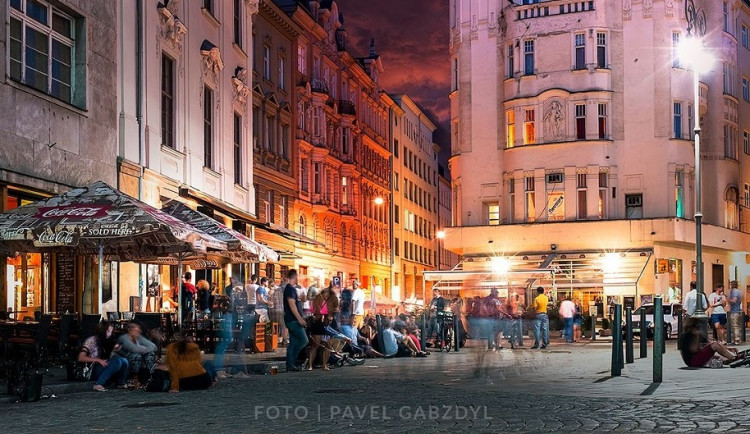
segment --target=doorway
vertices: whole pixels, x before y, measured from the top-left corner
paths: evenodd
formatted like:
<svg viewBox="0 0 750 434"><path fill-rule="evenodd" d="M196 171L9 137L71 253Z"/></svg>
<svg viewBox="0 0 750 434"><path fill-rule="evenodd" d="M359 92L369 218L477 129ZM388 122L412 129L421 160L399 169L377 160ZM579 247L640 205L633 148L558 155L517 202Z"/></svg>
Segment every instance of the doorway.
<svg viewBox="0 0 750 434"><path fill-rule="evenodd" d="M712 285L708 292L712 292L715 287L719 284L724 283L724 266L721 264L712 264Z"/></svg>

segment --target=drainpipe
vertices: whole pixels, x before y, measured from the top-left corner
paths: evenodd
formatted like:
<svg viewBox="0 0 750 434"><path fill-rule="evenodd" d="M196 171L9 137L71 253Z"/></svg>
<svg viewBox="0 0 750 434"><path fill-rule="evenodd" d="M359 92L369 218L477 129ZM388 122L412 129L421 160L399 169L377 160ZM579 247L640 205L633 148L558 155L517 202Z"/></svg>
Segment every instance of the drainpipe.
<svg viewBox="0 0 750 434"><path fill-rule="evenodd" d="M138 126L138 162L139 166L138 191L138 199L143 201L143 177L145 165L145 126L143 116L143 111L144 100L143 95L144 89L143 68L144 64L143 59L144 56L143 51L144 44L143 29L143 22L144 18L143 9L143 0L137 0L136 7L136 35L137 41L136 64L136 119ZM138 264L138 276L139 282L138 291L139 299L142 299L144 283L143 272L143 266Z"/></svg>

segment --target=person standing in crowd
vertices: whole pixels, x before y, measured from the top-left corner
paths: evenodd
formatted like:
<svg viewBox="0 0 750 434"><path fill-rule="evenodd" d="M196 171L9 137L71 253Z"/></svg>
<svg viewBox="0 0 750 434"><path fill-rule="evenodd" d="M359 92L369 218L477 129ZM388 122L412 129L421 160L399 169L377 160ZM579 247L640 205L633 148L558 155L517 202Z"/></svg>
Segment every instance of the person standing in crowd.
<svg viewBox="0 0 750 434"><path fill-rule="evenodd" d="M305 292L303 287L300 288L304 295L300 295L300 298L303 302L303 307L304 315L306 318L313 314L312 307L312 303L316 296L320 293L320 289L317 282L309 286Z"/></svg>
<svg viewBox="0 0 750 434"><path fill-rule="evenodd" d="M282 346L285 342L289 342L286 336L286 328L283 320L284 314L284 301L283 294L285 282L283 280L281 285L275 286L270 290L269 299L269 308L268 312L270 321L278 324L278 343Z"/></svg>
<svg viewBox="0 0 750 434"><path fill-rule="evenodd" d="M510 294L507 301L504 305L504 315L508 324L507 328L508 332L507 339L512 349L518 348L521 344L521 323L520 325L521 318L519 308L519 298L518 294Z"/></svg>
<svg viewBox="0 0 750 434"><path fill-rule="evenodd" d="M575 299L574 303L575 305L575 314L573 320L573 342L579 342L581 338L581 331L583 318L582 313L582 307L580 299Z"/></svg>
<svg viewBox="0 0 750 434"><path fill-rule="evenodd" d="M211 292L209 283L204 279L198 281L196 285L197 293L197 300L198 310L203 314L209 314L212 306L210 304L210 296Z"/></svg>
<svg viewBox="0 0 750 434"><path fill-rule="evenodd" d="M727 317L725 307L727 303L726 297L724 294L724 285L720 283L715 286L713 293L708 297L708 305L711 310L711 321L715 328L717 340L722 344L726 344L726 332L725 327L727 323Z"/></svg>
<svg viewBox="0 0 750 434"><path fill-rule="evenodd" d="M308 339L305 330L307 326L305 319L301 316L298 295L296 288L298 278L296 269L290 269L287 273L287 283L283 291L284 305L284 319L289 335L289 344L287 348L286 359L286 368L287 372L301 371L302 369L296 366L296 360L299 354L308 344Z"/></svg>
<svg viewBox="0 0 750 434"><path fill-rule="evenodd" d="M256 305L255 310L258 315L258 322L268 322L268 277L262 277L256 291Z"/></svg>
<svg viewBox="0 0 750 434"><path fill-rule="evenodd" d="M193 341L192 337L182 338L166 347L166 359L170 380L170 393L177 393L182 390L198 390L207 389L216 383L216 375L213 366L209 361L202 362L201 351L198 345Z"/></svg>
<svg viewBox="0 0 750 434"><path fill-rule="evenodd" d="M545 293L544 287L537 287L537 297L534 299L532 307L536 315L534 322L534 327L535 343L532 349L545 349L549 344L549 321L547 313L549 300Z"/></svg>
<svg viewBox="0 0 750 434"><path fill-rule="evenodd" d="M438 321L438 316L442 316L445 309L445 300L442 296L439 289L433 289L433 297L429 305L429 323L425 339L428 340L432 339L433 331L436 335L434 342L434 347L442 346L441 324Z"/></svg>
<svg viewBox="0 0 750 434"><path fill-rule="evenodd" d="M119 354L128 360L129 368L129 372L139 376L139 381L143 383L147 376L141 372L142 369L148 373L152 372L157 363L156 351L159 347L142 335L142 330L140 325L135 322L128 323L128 333L120 336L117 342L120 346Z"/></svg>
<svg viewBox="0 0 750 434"><path fill-rule="evenodd" d="M690 291L686 295L684 304L685 312L688 316L692 316L696 312L697 306L697 285L695 281L690 281ZM701 292L702 299L701 308L702 310L706 310L708 307L708 301L704 293Z"/></svg>
<svg viewBox="0 0 750 434"><path fill-rule="evenodd" d="M345 288L341 290L339 316L338 324L341 329L342 333L350 339L356 344L357 342L357 332L358 328L354 326L354 320L355 316L353 312L354 306L354 291L350 288Z"/></svg>
<svg viewBox="0 0 750 434"><path fill-rule="evenodd" d="M730 281L730 289L728 301L729 303L729 323L732 339L733 342L729 345L739 345L742 334L742 328L744 321L742 310L742 299L740 289L739 291L737 281Z"/></svg>
<svg viewBox="0 0 750 434"><path fill-rule="evenodd" d="M123 389L127 387L128 368L129 364L126 358L113 353L110 358L110 353L117 349L112 333L114 328L111 324L106 321L102 321L99 325L96 334L86 339L76 360L82 363L91 363L91 375L90 379L95 382L93 390L102 392L107 390L106 385L114 380L118 389Z"/></svg>
<svg viewBox="0 0 750 434"><path fill-rule="evenodd" d="M194 302L197 291L196 287L191 283L192 277L192 273L186 272L183 277L181 288L183 322L190 321L193 317Z"/></svg>
<svg viewBox="0 0 750 434"><path fill-rule="evenodd" d="M364 291L360 287L358 279L353 279L352 282L353 298L352 296L353 306L353 310L354 318L353 325L356 329L360 329L364 325L365 301L365 295Z"/></svg>
<svg viewBox="0 0 750 434"><path fill-rule="evenodd" d="M573 330L573 325L576 309L574 302L570 298L569 294L561 303L559 309L559 313L564 323L564 328L563 335L566 343L571 343L574 341Z"/></svg>
<svg viewBox="0 0 750 434"><path fill-rule="evenodd" d="M224 288L224 292L226 296L232 297L233 295L234 288L235 288L241 284L239 280L236 276L231 276L230 281L230 283Z"/></svg>
<svg viewBox="0 0 750 434"><path fill-rule="evenodd" d="M250 283L244 287L247 297L247 312L251 314L255 312L257 296L258 282L258 278L257 274L252 275Z"/></svg>

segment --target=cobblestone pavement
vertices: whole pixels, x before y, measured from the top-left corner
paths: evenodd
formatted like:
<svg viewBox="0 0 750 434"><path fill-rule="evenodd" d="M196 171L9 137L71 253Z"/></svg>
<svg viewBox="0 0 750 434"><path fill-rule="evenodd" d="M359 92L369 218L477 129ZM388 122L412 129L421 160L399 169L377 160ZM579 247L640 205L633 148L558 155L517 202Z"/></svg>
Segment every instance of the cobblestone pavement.
<svg viewBox="0 0 750 434"><path fill-rule="evenodd" d="M368 360L364 366L343 368L329 372L317 371L227 379L211 390L181 393L176 395L129 391L90 392L65 394L35 403L0 404L0 419L5 432L251 432L255 433L296 432L329 432L342 429L367 430L378 432L432 432L466 430L481 432L511 431L530 432L634 431L638 432L693 431L701 432L750 431L750 414L745 410L750 402L739 399L684 399L685 393L642 395L631 393L630 383L638 383L637 370L624 377L603 381L608 367L608 348L577 349L552 347L552 351L505 351L494 353L467 351L457 354L434 354L425 359ZM702 381L695 373L714 374L713 370L690 371L680 381L691 388ZM724 375L725 387L732 387L728 373L742 379L749 370L715 370ZM693 384L686 379L698 378Z"/></svg>

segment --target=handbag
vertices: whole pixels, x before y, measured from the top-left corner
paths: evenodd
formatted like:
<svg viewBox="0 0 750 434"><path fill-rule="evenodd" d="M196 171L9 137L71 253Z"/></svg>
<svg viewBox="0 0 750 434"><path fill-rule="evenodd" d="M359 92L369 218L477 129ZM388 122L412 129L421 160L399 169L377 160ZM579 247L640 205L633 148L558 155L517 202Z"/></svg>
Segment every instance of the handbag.
<svg viewBox="0 0 750 434"><path fill-rule="evenodd" d="M93 368L93 363L82 363L84 362L71 361L66 365L67 371L67 377L69 381L79 381L83 382L90 381Z"/></svg>
<svg viewBox="0 0 750 434"><path fill-rule="evenodd" d="M171 385L171 381L168 372L161 369L154 369L151 373L150 377L146 385L146 392L165 392L169 391Z"/></svg>

